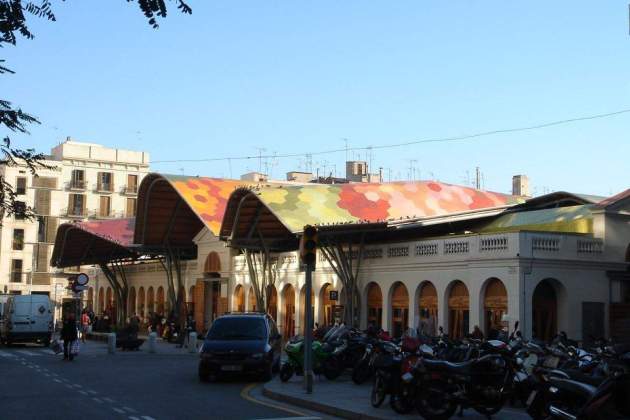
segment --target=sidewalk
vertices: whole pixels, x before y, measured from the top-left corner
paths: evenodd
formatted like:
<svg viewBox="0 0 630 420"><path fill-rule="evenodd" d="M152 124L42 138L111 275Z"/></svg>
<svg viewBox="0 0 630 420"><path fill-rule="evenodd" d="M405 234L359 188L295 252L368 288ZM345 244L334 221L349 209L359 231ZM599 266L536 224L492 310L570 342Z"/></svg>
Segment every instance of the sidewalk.
<svg viewBox="0 0 630 420"><path fill-rule="evenodd" d="M334 381L328 381L322 376L321 378L315 377L312 395L306 393L303 387L303 377L294 377L289 381L283 384L277 377L263 385L263 395L269 398L330 415L347 419L359 419L363 420L412 418L417 419L419 415L414 412L408 415L399 415L392 410L389 405L388 397L380 408L373 408L370 403L371 384L357 385L352 382L349 376L343 376ZM524 420L530 418L524 410L508 407L492 418L495 419L509 419ZM466 410L463 418L472 419L486 419L486 417L478 414L473 410Z"/></svg>
<svg viewBox="0 0 630 420"><path fill-rule="evenodd" d="M148 347L148 337L144 336L139 336L144 342L140 347L138 351L124 351L120 348L117 348L115 354L132 355L142 354L175 355L181 355L198 356L198 351L203 343L202 341L197 341L197 347L193 353L189 352L189 349L185 347L179 349L176 344L166 342L161 339L157 339L156 344L155 353L149 353ZM107 333L89 333L87 339L90 349L90 354L107 354L108 350L107 345Z"/></svg>

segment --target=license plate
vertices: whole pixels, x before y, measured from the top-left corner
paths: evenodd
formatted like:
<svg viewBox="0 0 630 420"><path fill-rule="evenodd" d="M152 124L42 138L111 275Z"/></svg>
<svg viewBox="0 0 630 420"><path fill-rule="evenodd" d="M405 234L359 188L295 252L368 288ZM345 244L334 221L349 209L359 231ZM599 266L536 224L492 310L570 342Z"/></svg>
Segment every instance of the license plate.
<svg viewBox="0 0 630 420"><path fill-rule="evenodd" d="M238 365L223 365L222 367L221 365L221 370L226 371L240 371L242 370L242 366Z"/></svg>
<svg viewBox="0 0 630 420"><path fill-rule="evenodd" d="M537 394L537 391L535 390L533 391L532 391L526 402L526 406L528 407L531 405L535 398Z"/></svg>

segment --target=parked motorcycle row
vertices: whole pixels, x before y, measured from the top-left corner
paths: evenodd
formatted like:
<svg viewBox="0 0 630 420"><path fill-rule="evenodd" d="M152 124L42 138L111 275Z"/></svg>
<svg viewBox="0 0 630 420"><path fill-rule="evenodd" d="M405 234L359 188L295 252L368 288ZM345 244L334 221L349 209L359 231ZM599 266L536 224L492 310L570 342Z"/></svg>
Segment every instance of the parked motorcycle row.
<svg viewBox="0 0 630 420"><path fill-rule="evenodd" d="M591 347L581 348L562 333L549 343L524 340L519 331L517 323L514 331L504 340L449 339L441 330L439 337L415 337L413 332L395 341L382 332L370 330L364 332L341 325L326 331L316 330L313 346L313 365L315 374L323 374L328 380L334 380L347 370L352 372L352 379L357 385L372 380L371 405L379 408L389 396L390 407L399 414L416 412L425 419L447 419L470 408L489 418L508 404L525 408L533 419L630 419L630 346L615 345L603 339L595 340ZM303 339L297 337L285 345L288 360L281 366L280 379L286 382L294 373L303 374Z"/></svg>

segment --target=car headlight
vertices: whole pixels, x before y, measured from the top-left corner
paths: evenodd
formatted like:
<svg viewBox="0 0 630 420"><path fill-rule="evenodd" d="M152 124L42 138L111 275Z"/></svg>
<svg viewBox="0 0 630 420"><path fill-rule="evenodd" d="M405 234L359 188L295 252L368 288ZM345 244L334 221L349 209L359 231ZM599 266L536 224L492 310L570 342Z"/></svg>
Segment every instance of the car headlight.
<svg viewBox="0 0 630 420"><path fill-rule="evenodd" d="M264 353L255 353L250 356L250 357L255 360L260 360L264 358Z"/></svg>

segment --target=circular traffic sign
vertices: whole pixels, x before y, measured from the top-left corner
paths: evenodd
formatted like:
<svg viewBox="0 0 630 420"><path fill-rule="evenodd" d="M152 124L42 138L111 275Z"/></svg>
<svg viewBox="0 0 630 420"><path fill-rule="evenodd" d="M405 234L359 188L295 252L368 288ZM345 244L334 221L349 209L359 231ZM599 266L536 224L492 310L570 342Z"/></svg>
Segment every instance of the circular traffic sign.
<svg viewBox="0 0 630 420"><path fill-rule="evenodd" d="M76 283L81 286L86 286L89 281L89 277L88 275L84 273L81 273L77 275L76 279Z"/></svg>

